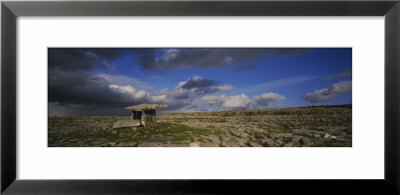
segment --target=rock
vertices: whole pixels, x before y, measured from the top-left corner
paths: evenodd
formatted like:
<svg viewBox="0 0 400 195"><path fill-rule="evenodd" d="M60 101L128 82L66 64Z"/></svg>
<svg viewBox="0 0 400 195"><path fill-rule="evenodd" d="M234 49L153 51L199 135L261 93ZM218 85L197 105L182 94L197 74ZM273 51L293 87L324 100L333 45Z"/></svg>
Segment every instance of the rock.
<svg viewBox="0 0 400 195"><path fill-rule="evenodd" d="M112 131L111 133L114 135L118 133L117 131Z"/></svg>
<svg viewBox="0 0 400 195"><path fill-rule="evenodd" d="M190 147L200 147L200 143L198 142L192 142L194 143L190 143Z"/></svg>
<svg viewBox="0 0 400 195"><path fill-rule="evenodd" d="M293 147L295 144L295 142L291 142L284 144L283 148L284 147Z"/></svg>
<svg viewBox="0 0 400 195"><path fill-rule="evenodd" d="M133 110L141 110L139 111L146 110L150 110L162 108L166 108L169 106L165 104L141 104L139 105L129 106L124 109Z"/></svg>
<svg viewBox="0 0 400 195"><path fill-rule="evenodd" d="M312 143L313 143L311 139L306 137L302 138L302 140L300 142L301 144L308 145Z"/></svg>
<svg viewBox="0 0 400 195"><path fill-rule="evenodd" d="M331 137L327 132L324 136L324 138L330 138Z"/></svg>
<svg viewBox="0 0 400 195"><path fill-rule="evenodd" d="M119 120L114 123L112 128L116 128L131 127L136 127L140 126L140 121L138 120L128 119L130 120Z"/></svg>
<svg viewBox="0 0 400 195"><path fill-rule="evenodd" d="M298 142L302 140L303 138L303 136L291 136L293 137L288 137L288 139L292 142Z"/></svg>
<svg viewBox="0 0 400 195"><path fill-rule="evenodd" d="M133 147L137 146L138 143L136 142L120 142L118 145L118 147Z"/></svg>
<svg viewBox="0 0 400 195"><path fill-rule="evenodd" d="M211 143L205 143L201 142L200 145L200 147L219 147L219 144Z"/></svg>
<svg viewBox="0 0 400 195"><path fill-rule="evenodd" d="M202 135L200 137L207 143L202 143L199 145L204 146L219 146L221 142L221 141L218 136L214 135L210 135L206 136Z"/></svg>
<svg viewBox="0 0 400 195"><path fill-rule="evenodd" d="M116 145L116 143L112 142L108 143L110 145L108 146L115 147Z"/></svg>
<svg viewBox="0 0 400 195"><path fill-rule="evenodd" d="M321 138L321 135L319 134L314 134L313 137L316 138Z"/></svg>
<svg viewBox="0 0 400 195"><path fill-rule="evenodd" d="M220 139L222 140L220 145L226 147L241 147L246 146L247 141L243 139L236 137L232 136L228 136L223 134L224 135L220 135Z"/></svg>
<svg viewBox="0 0 400 195"><path fill-rule="evenodd" d="M74 145L80 147L88 146L86 145L88 144L82 141L77 141L79 142L75 142Z"/></svg>
<svg viewBox="0 0 400 195"><path fill-rule="evenodd" d="M241 138L247 139L248 138L248 134L242 131L238 130L230 130L230 133L234 136Z"/></svg>
<svg viewBox="0 0 400 195"><path fill-rule="evenodd" d="M279 147L284 145L284 142L281 140L275 140L275 142L276 146L280 146Z"/></svg>
<svg viewBox="0 0 400 195"><path fill-rule="evenodd" d="M90 143L90 145L97 146L98 146L103 142L99 141L94 141Z"/></svg>
<svg viewBox="0 0 400 195"><path fill-rule="evenodd" d="M333 139L336 139L336 136L332 136L329 138Z"/></svg>
<svg viewBox="0 0 400 195"><path fill-rule="evenodd" d="M75 138L67 140L71 143L77 142L81 139L77 138Z"/></svg>
<svg viewBox="0 0 400 195"><path fill-rule="evenodd" d="M265 131L260 129L255 128L251 130L253 131L251 132L260 133L265 133Z"/></svg>
<svg viewBox="0 0 400 195"><path fill-rule="evenodd" d="M183 140L182 143L184 144L188 144L188 145L192 142L189 140Z"/></svg>
<svg viewBox="0 0 400 195"><path fill-rule="evenodd" d="M263 142L263 146L273 147L278 145L276 144L275 144L274 140L273 140L269 138L265 138L260 140Z"/></svg>
<svg viewBox="0 0 400 195"><path fill-rule="evenodd" d="M258 142L251 141L247 144L251 147L261 147L263 146L257 143Z"/></svg>
<svg viewBox="0 0 400 195"><path fill-rule="evenodd" d="M138 147L163 147L163 143L157 142L142 142L144 143L140 143L139 142Z"/></svg>
<svg viewBox="0 0 400 195"><path fill-rule="evenodd" d="M273 138L284 137L289 137L293 136L292 133L271 133L270 135L269 133L269 138Z"/></svg>

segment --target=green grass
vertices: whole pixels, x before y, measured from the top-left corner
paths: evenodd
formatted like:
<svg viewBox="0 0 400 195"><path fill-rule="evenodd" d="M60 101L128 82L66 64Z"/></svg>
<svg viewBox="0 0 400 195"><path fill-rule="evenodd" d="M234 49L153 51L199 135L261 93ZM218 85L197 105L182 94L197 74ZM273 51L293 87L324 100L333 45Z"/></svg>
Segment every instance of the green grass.
<svg viewBox="0 0 400 195"><path fill-rule="evenodd" d="M101 131L103 130L94 131L94 129L88 129L78 130L62 134L56 136L52 135L49 135L49 146L57 145L57 142L78 139L81 141L88 142L89 138L91 141L102 140L107 140L107 142L113 142L117 144L120 142L159 142L166 143L164 142L177 143L181 143L186 140L187 141L194 142L196 137L198 137L201 135L208 135L215 134L219 135L221 132L215 129L203 128L195 128L177 124L165 122L159 123L151 123L145 127L138 128L137 130L132 130L132 127L126 128L113 129L118 133L114 134L109 131Z"/></svg>

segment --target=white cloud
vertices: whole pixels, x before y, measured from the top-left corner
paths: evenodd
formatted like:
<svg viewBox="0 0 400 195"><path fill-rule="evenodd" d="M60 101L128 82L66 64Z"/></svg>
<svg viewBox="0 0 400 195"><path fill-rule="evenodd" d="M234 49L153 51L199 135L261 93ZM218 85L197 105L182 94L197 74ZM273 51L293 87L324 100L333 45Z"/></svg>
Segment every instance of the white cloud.
<svg viewBox="0 0 400 195"><path fill-rule="evenodd" d="M167 96L165 95L152 95L151 98L151 102L156 102L163 103L167 100Z"/></svg>
<svg viewBox="0 0 400 195"><path fill-rule="evenodd" d="M150 96L151 95L147 92L143 90L138 90L134 88L131 86L127 85L123 86L115 85L109 85L109 88L117 92L128 95L127 99L131 99L133 101L143 100L147 100Z"/></svg>
<svg viewBox="0 0 400 195"><path fill-rule="evenodd" d="M343 81L334 84L329 88L318 89L313 92L306 93L303 97L303 98L311 103L322 102L338 96L344 94L348 93L352 91L352 81Z"/></svg>
<svg viewBox="0 0 400 195"><path fill-rule="evenodd" d="M136 89L131 86L127 85L125 86L113 85L109 85L109 88L113 89L121 93L133 95L135 94Z"/></svg>
<svg viewBox="0 0 400 195"><path fill-rule="evenodd" d="M227 108L240 108L247 107L253 103L253 101L244 94L240 94L242 95L229 96L225 99L222 105L222 107Z"/></svg>
<svg viewBox="0 0 400 195"><path fill-rule="evenodd" d="M286 99L285 97L279 94L271 92L267 93L264 93L260 95L250 98L246 95L245 94L230 96L225 95L215 96L214 95L206 96L200 99L199 100L198 106L216 106L220 108L253 108L259 106L271 106L275 103L280 102Z"/></svg>
<svg viewBox="0 0 400 195"><path fill-rule="evenodd" d="M267 93L264 93L258 96L254 96L253 99L255 104L257 105L270 106L276 102L278 102L282 101L286 99L285 97L279 94L271 92Z"/></svg>
<svg viewBox="0 0 400 195"><path fill-rule="evenodd" d="M147 92L143 90L141 90L137 91L134 95L135 100L136 99L140 99L147 98L149 96L148 92Z"/></svg>
<svg viewBox="0 0 400 195"><path fill-rule="evenodd" d="M173 60L178 55L179 51L178 49L167 49L161 57L162 60L167 60L165 61Z"/></svg>
<svg viewBox="0 0 400 195"><path fill-rule="evenodd" d="M127 86L125 85L133 86L137 89L148 89L152 87L147 83L143 81L138 80L131 77L120 75L118 76L106 74L98 74L93 77L95 77L100 78L104 80L108 83L112 85Z"/></svg>
<svg viewBox="0 0 400 195"><path fill-rule="evenodd" d="M231 91L234 87L231 85L226 85L228 84L225 85L216 87L216 89L215 87L216 91L221 92Z"/></svg>

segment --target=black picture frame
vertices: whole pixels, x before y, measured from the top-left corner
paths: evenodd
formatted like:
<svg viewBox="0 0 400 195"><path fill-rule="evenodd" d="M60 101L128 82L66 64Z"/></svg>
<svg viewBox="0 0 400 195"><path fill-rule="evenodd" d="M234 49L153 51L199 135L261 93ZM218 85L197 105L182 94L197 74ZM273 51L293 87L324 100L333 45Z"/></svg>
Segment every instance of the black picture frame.
<svg viewBox="0 0 400 195"><path fill-rule="evenodd" d="M341 194L345 193L400 194L400 189L400 155L400 119L400 103L400 5L399 0L342 0L338 1L314 0L284 0L280 1L272 0L246 1L188 1L182 0L160 1L116 1L106 0L104 1L1 1L1 8L1 174L1 192L5 194L211 194L264 194L276 192L283 194L296 194L300 193L315 194ZM383 180L24 180L16 179L16 100L17 96L16 89L16 53L17 49L16 36L17 30L16 21L18 16L385 16L385 141L385 174Z"/></svg>

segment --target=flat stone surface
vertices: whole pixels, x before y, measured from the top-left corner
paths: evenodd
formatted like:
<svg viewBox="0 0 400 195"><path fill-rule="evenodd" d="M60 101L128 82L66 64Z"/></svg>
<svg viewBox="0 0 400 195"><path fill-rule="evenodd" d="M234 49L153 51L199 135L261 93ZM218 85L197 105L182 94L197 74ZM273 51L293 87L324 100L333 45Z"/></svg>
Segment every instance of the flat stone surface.
<svg viewBox="0 0 400 195"><path fill-rule="evenodd" d="M141 104L139 105L129 106L124 109L133 110L140 111L147 110L151 110L161 108L166 108L169 106L165 104Z"/></svg>
<svg viewBox="0 0 400 195"><path fill-rule="evenodd" d="M164 113L157 117L158 122L152 123L146 123L146 127L132 126L118 129L112 128L114 123L119 120L135 121L128 116L76 117L48 117L48 147L113 147L134 147L138 146L157 147L187 147L191 146L210 147L237 147L241 146L246 147L261 145L265 147L343 147L352 147L352 116L351 107L345 106L333 106L331 107L314 107L247 110L233 110L217 112ZM321 117L326 121L320 122Z"/></svg>
<svg viewBox="0 0 400 195"><path fill-rule="evenodd" d="M112 128L116 128L131 127L136 127L140 126L140 120L119 120L114 123Z"/></svg>

